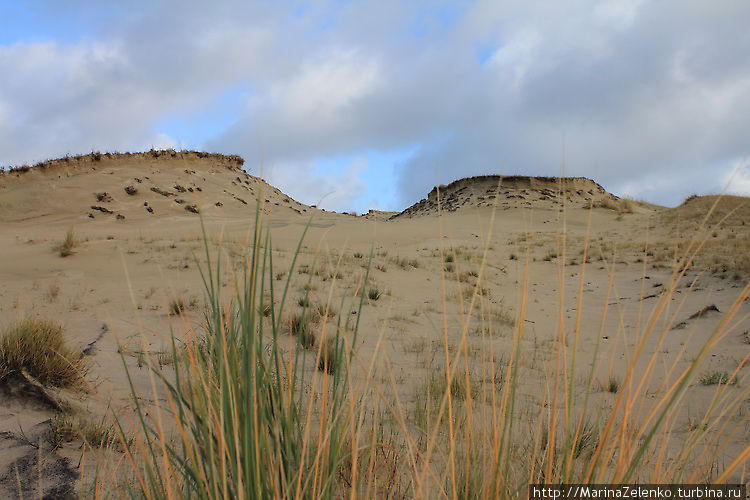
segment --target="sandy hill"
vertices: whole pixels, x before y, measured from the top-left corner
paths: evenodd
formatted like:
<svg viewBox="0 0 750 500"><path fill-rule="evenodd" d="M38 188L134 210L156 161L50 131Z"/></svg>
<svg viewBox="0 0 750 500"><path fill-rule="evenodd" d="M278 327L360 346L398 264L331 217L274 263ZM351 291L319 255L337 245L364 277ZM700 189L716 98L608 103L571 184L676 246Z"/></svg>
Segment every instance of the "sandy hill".
<svg viewBox="0 0 750 500"><path fill-rule="evenodd" d="M749 332L750 214L745 198L722 197L715 213L732 223L701 228L697 224L718 198L696 196L673 210L620 199L590 179L492 176L467 178L433 189L426 198L399 214L373 210L361 216L334 213L301 204L244 170L242 157L194 152L154 151L131 154L94 154L54 160L0 174L0 428L0 498L85 498L92 481L100 481L101 496L121 498L129 485L140 497L129 456L103 439L112 434L114 414L143 451L145 445L134 407L143 407L152 428L154 416L163 415L167 431L174 428L174 410L154 373L173 381L176 365L187 375L196 372L185 363L226 359L209 350L224 344L233 352L276 353L307 378L297 387L302 407L299 436L314 436L296 448L311 450L309 466L293 472L323 485L313 463L327 399L320 390L328 380L317 358L335 331L355 350L349 368L351 390L343 399L347 415L329 428L351 433L350 422L363 422L362 434L337 436L349 457L383 441L369 457L359 472L369 482L371 471L393 471L362 486L363 498L412 498L416 483L423 481L421 499L446 497L451 449L457 450L458 478L475 488L464 496L498 498L482 484L500 470L512 471L513 490L524 496L529 482L582 479L556 473L566 468L551 453L572 457L572 471L584 471L598 448L602 453L596 482L612 481L613 457L633 457L653 423L641 425L668 405L679 377L685 376L684 390L657 431L632 479L647 482L703 482L716 480L745 451L750 438ZM86 365L84 381L71 386L54 385L27 369L10 368L2 353L22 344L2 341L20 321L53 321L74 362ZM268 263L261 288L248 295L248 271L259 199L263 214L259 249ZM206 342L240 325L253 349L234 349L232 342ZM346 466L331 477L337 498L350 496ZM204 323L210 316L236 322L211 331ZM209 395L221 386L215 378L223 369L205 373ZM216 302L209 301L204 276L212 269ZM502 464L492 462L506 436L509 451ZM727 477L729 481L746 482L746 464ZM265 396L231 405L242 410L252 401L279 401ZM699 256L685 264L697 241L703 244ZM554 448L546 445L552 429L561 433ZM235 414L221 408L203 421ZM20 354L45 352L40 341ZM231 371L227 383L248 382ZM280 455L266 456L258 463L273 464ZM575 422L565 425L569 402ZM326 496L309 491L285 496ZM510 414L514 425L496 425ZM452 447L449 422L457 423ZM277 322L278 336L270 335L270 323ZM251 299L242 315L236 307ZM448 367L457 375L449 384Z"/></svg>
<svg viewBox="0 0 750 500"><path fill-rule="evenodd" d="M26 166L0 172L0 222L20 222L44 218L48 221L70 222L115 220L121 223L135 222L141 224L167 216L192 217L202 214L206 220L215 217L243 218L254 214L256 201L260 199L266 212L280 210L299 215L325 211L298 202L258 177L250 175L242 168L244 161L241 157L191 151L155 150L141 153L95 153L46 161L31 167ZM382 221L437 214L439 205L443 213L451 213L467 208L497 208L501 210L516 208L550 209L600 207L618 209L623 201L589 178L563 178L491 175L466 178L433 188L426 198L400 212L372 210L362 215L362 219Z"/></svg>
<svg viewBox="0 0 750 500"><path fill-rule="evenodd" d="M260 198L265 204L265 210L282 209L299 215L313 209L292 199L260 178L249 175L241 168L245 161L240 157L190 151L182 152L169 150L140 153L104 154L96 153L47 161L34 166L13 169L0 175L0 221L6 222L35 220L43 217L47 220L82 220L132 222L142 223L163 216L195 217L199 213L206 217L251 216L255 213L255 201Z"/></svg>
<svg viewBox="0 0 750 500"><path fill-rule="evenodd" d="M504 210L521 207L547 208L554 209L566 204L575 207L597 206L618 201L619 198L609 193L600 185L588 178L562 178L488 175L459 179L447 185L436 186L425 198L393 217L411 217L437 214L439 205L443 212L453 212L469 207L496 207Z"/></svg>
<svg viewBox="0 0 750 500"><path fill-rule="evenodd" d="M689 197L679 206L664 212L665 218L671 221L680 221L700 224L705 220L708 225L719 224L724 227L741 226L750 220L750 198L746 197L729 195L712 195L698 196L694 195Z"/></svg>

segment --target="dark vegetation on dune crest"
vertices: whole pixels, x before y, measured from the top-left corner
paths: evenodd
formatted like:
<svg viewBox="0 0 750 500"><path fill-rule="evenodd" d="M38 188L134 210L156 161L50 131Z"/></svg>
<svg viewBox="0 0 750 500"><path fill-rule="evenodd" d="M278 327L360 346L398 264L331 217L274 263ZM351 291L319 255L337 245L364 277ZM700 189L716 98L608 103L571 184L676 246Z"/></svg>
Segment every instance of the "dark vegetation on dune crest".
<svg viewBox="0 0 750 500"><path fill-rule="evenodd" d="M164 149L166 150L152 150L145 152L109 152L103 153L96 151L88 154L68 156L39 162L33 165L10 166L6 168L0 168L0 175L8 175L29 173L35 170L44 170L88 164L94 164L106 160L131 159L148 159L171 158L189 159L194 158L205 159L216 159L239 168L246 162L241 156L188 150Z"/></svg>

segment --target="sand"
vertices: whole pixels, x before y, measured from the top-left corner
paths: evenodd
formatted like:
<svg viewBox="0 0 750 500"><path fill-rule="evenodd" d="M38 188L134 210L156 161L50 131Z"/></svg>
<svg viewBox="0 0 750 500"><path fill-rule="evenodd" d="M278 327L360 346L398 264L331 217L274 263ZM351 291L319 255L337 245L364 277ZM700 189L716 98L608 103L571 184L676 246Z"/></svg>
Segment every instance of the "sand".
<svg viewBox="0 0 750 500"><path fill-rule="evenodd" d="M169 351L171 332L179 339L199 328L204 292L198 265L204 261L202 234L224 255L227 294L235 272L239 272L254 225L258 200L264 226L270 230L276 269L286 270L304 229L308 227L298 265L324 270L316 275L296 271L280 280L293 279L290 310L296 310L302 286L310 280L312 300L326 302L332 281L335 308L360 285L372 250L371 284L384 293L378 300L365 301L357 351L364 364L373 358L398 381L395 389L404 402L412 402L421 382L441 366L444 318L450 343L461 339L465 290L482 289L478 302L494 314L494 336L469 335L469 347L481 351L490 342L497 353L511 349L514 327L501 318L516 316L527 275L524 341L525 376L519 388L530 415L546 405L545 373L553 359L562 324L570 341L579 326L577 369L587 370L596 349L603 360L594 377L604 385L612 375L623 377L641 331L672 277L675 250L690 240L705 210L685 206L673 209L632 202L627 211L588 207L622 201L591 180L488 176L461 180L434 190L403 213L372 212L362 216L326 212L297 202L261 179L246 173L238 157L169 151L121 155L89 155L52 161L27 171L0 174L0 330L28 315L54 319L64 325L68 345L85 352L91 366L87 393L62 393L79 411L97 418L111 409L126 413L133 405L123 359L145 404L155 404L148 372L138 354L145 349L154 354ZM660 351L645 387L657 398L668 375L687 366L745 285L748 271L740 256L750 234L750 221L742 210L708 231L708 256L689 269L660 320L665 340L650 339L645 352ZM81 464L85 449L78 441L53 449L43 437L57 411L41 399L5 391L0 408L0 497L8 497L18 491L17 470L24 495L36 495L40 474L44 494L73 492L99 461L112 460L116 452L91 452ZM729 333L713 349L702 369L732 373L750 349L750 303L741 306ZM674 425L677 441L710 404L718 387L699 384L699 372L685 394L685 410ZM724 464L739 454L750 440L747 399L721 421L737 429L717 454ZM79 243L65 259L55 249L72 227ZM605 408L612 405L612 393L591 390L591 400ZM182 315L170 315L170 303L179 298L187 307ZM588 237L590 262L583 268L581 251ZM455 255L443 279L441 273L447 253ZM743 368L735 390L744 395ZM343 312L351 314L357 303L347 300ZM339 280L328 279L335 269L342 274ZM712 304L718 309L693 316ZM637 364L636 372L646 370L646 361Z"/></svg>

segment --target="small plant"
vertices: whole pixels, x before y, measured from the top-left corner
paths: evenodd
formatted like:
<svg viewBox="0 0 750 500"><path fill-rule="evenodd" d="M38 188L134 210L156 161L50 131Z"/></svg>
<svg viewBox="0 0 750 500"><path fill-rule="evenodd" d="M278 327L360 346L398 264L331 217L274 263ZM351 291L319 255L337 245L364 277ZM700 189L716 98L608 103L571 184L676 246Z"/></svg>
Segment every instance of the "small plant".
<svg viewBox="0 0 750 500"><path fill-rule="evenodd" d="M381 296L381 292L379 289L375 288L369 288L367 292L367 296L370 300L375 301L377 301Z"/></svg>
<svg viewBox="0 0 750 500"><path fill-rule="evenodd" d="M78 246L79 243L73 228L69 228L62 243L56 247L56 249L61 257L65 257L73 255L75 253L74 249Z"/></svg>
<svg viewBox="0 0 750 500"><path fill-rule="evenodd" d="M353 255L353 257L359 259L363 258L364 255L360 252L354 252Z"/></svg>
<svg viewBox="0 0 750 500"><path fill-rule="evenodd" d="M620 387L620 382L618 378L614 376L610 376L605 387L606 391L612 393L616 393L619 391Z"/></svg>
<svg viewBox="0 0 750 500"><path fill-rule="evenodd" d="M259 308L259 312L265 317L269 317L271 315L272 311L272 306L269 304L264 304Z"/></svg>
<svg viewBox="0 0 750 500"><path fill-rule="evenodd" d="M598 434L595 428L591 423L587 421L583 425L578 434L573 447L573 454L574 458L580 458L586 451L590 451L596 448L598 440Z"/></svg>
<svg viewBox="0 0 750 500"><path fill-rule="evenodd" d="M509 257L510 260L517 260L518 258L516 254L515 253L511 253Z"/></svg>
<svg viewBox="0 0 750 500"><path fill-rule="evenodd" d="M80 354L70 350L63 340L63 327L55 322L32 318L28 318L11 327L0 340L0 383L24 369L41 383L59 387L72 387L82 385L87 368Z"/></svg>
<svg viewBox="0 0 750 500"><path fill-rule="evenodd" d="M705 386L718 385L736 385L736 379L732 378L731 380L729 374L725 371L713 371L705 373L701 376L699 380L700 384Z"/></svg>
<svg viewBox="0 0 750 500"><path fill-rule="evenodd" d="M453 264L446 264L445 267L445 271L449 273L453 273L455 270Z"/></svg>
<svg viewBox="0 0 750 500"><path fill-rule="evenodd" d="M180 298L172 299L169 305L169 314L173 316L177 316L182 314L186 309L186 305L184 299Z"/></svg>
<svg viewBox="0 0 750 500"><path fill-rule="evenodd" d="M311 303L308 296L306 295L304 296L299 298L297 302L300 307L306 308L310 307Z"/></svg>
<svg viewBox="0 0 750 500"><path fill-rule="evenodd" d="M450 390L451 397L460 400L464 400L476 398L481 393L481 381L474 379L471 373L458 370L453 373L449 388L445 371L432 375L428 380L425 392L429 393L432 398L439 399L443 397L447 390Z"/></svg>
<svg viewBox="0 0 750 500"><path fill-rule="evenodd" d="M60 290L60 286L57 284L50 284L47 294L47 298L49 302L53 302L58 298Z"/></svg>
<svg viewBox="0 0 750 500"><path fill-rule="evenodd" d="M319 370L329 374L333 374L339 370L342 360L338 339L331 337L327 339L321 347L320 356L318 362L318 368Z"/></svg>
<svg viewBox="0 0 750 500"><path fill-rule="evenodd" d="M339 312L329 305L319 303L315 305L313 310L317 316L322 317L326 317L333 318L337 316Z"/></svg>
<svg viewBox="0 0 750 500"><path fill-rule="evenodd" d="M99 422L80 417L76 417L66 414L59 414L50 420L50 439L56 448L65 443L77 440L81 440L88 446L92 448L107 448L122 451L132 443L132 438L121 436L118 430L113 425L106 423L104 419Z"/></svg>
<svg viewBox="0 0 750 500"><path fill-rule="evenodd" d="M306 349L310 349L314 347L316 343L315 336L313 332L312 325L313 321L310 313L306 314L304 312L292 314L290 317L289 322L290 333L297 337L301 346Z"/></svg>
<svg viewBox="0 0 750 500"><path fill-rule="evenodd" d="M447 254L446 256L445 254L444 261L446 263L453 263L455 258L453 254Z"/></svg>

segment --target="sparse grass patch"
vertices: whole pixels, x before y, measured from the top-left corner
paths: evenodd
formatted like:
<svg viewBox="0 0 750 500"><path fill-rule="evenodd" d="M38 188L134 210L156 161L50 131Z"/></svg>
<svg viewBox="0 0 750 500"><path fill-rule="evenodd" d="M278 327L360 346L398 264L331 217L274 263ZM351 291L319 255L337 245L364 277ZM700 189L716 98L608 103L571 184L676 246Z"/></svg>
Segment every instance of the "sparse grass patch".
<svg viewBox="0 0 750 500"><path fill-rule="evenodd" d="M314 347L316 343L316 339L313 330L313 324L315 320L314 313L307 311L303 311L301 312L292 314L289 319L289 329L291 334L297 337L300 344L304 349L309 349Z"/></svg>
<svg viewBox="0 0 750 500"><path fill-rule="evenodd" d="M603 208L616 211L622 214L630 214L634 212L635 205L633 201L629 199L625 198L617 199L605 198L600 201L594 204L594 208Z"/></svg>
<svg viewBox="0 0 750 500"><path fill-rule="evenodd" d="M52 418L50 422L50 440L54 446L58 447L66 443L77 440L81 440L88 446L92 448L107 448L122 451L133 442L132 438L127 436L120 436L118 429L103 418L101 421L95 421L82 417L77 417L67 414L61 413Z"/></svg>
<svg viewBox="0 0 750 500"><path fill-rule="evenodd" d="M404 270L407 270L411 268L420 268L420 261L416 258L411 258L395 257L391 259L392 263L397 266Z"/></svg>
<svg viewBox="0 0 750 500"><path fill-rule="evenodd" d="M604 385L604 389L608 392L612 393L616 393L620 390L621 383L618 377L611 375L608 379L606 384Z"/></svg>
<svg viewBox="0 0 750 500"><path fill-rule="evenodd" d="M320 355L318 361L318 369L329 374L333 374L339 371L343 360L341 359L342 350L337 337L328 337L321 346Z"/></svg>
<svg viewBox="0 0 750 500"><path fill-rule="evenodd" d="M481 393L482 381L474 378L472 374L463 370L455 370L449 386L446 370L440 370L439 372L431 374L423 386L417 390L422 394L429 395L430 399L439 400L450 390L451 397L458 400L474 399Z"/></svg>
<svg viewBox="0 0 750 500"><path fill-rule="evenodd" d="M80 353L73 352L64 342L62 326L55 322L33 318L27 318L12 326L0 339L0 383L23 369L43 384L58 387L82 387L87 367Z"/></svg>
<svg viewBox="0 0 750 500"><path fill-rule="evenodd" d="M735 378L730 378L729 372L723 371L711 371L709 372L703 373L699 379L699 383L704 386L719 385L735 385L737 381Z"/></svg>
<svg viewBox="0 0 750 500"><path fill-rule="evenodd" d="M55 248L59 253L60 257L67 257L73 255L75 252L75 248L79 245L79 241L77 238L73 228L71 227L67 232L62 242Z"/></svg>
<svg viewBox="0 0 750 500"><path fill-rule="evenodd" d="M406 353L413 353L420 354L424 352L428 344L428 342L423 338L413 338L415 339L404 340L402 344L403 350Z"/></svg>
<svg viewBox="0 0 750 500"><path fill-rule="evenodd" d="M338 311L334 307L329 304L318 303L313 306L314 315L318 317L323 318L327 317L330 318L334 318L338 315Z"/></svg>
<svg viewBox="0 0 750 500"><path fill-rule="evenodd" d="M381 297L382 293L378 288L372 287L367 290L367 298L373 301L376 301Z"/></svg>
<svg viewBox="0 0 750 500"><path fill-rule="evenodd" d="M168 307L169 314L173 316L177 316L182 314L187 308L185 301L182 297L178 297L171 300Z"/></svg>
<svg viewBox="0 0 750 500"><path fill-rule="evenodd" d="M60 291L60 287L58 284L54 283L50 284L46 295L47 295L47 299L49 302L53 302L58 298Z"/></svg>

